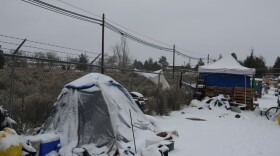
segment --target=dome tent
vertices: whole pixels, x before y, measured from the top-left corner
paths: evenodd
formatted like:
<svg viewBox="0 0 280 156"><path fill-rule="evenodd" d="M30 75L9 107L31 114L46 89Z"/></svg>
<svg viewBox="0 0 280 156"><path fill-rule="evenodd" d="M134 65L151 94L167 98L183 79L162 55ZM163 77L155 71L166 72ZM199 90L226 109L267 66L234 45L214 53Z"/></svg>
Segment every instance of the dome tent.
<svg viewBox="0 0 280 156"><path fill-rule="evenodd" d="M141 111L133 100L129 93L125 88L108 76L96 73L90 73L66 85L59 96L57 101L54 106L53 113L47 121L42 127L42 133L54 133L59 135L61 143L60 155L65 156L71 156L73 148L79 147L87 149L90 152L101 152L96 154L105 153L109 155L113 155L117 148L121 148L122 143L126 143L132 141L133 138L131 129L130 116L129 112L131 111L133 121L134 131L137 132L149 131L149 133L154 133L154 128L150 122Z"/></svg>

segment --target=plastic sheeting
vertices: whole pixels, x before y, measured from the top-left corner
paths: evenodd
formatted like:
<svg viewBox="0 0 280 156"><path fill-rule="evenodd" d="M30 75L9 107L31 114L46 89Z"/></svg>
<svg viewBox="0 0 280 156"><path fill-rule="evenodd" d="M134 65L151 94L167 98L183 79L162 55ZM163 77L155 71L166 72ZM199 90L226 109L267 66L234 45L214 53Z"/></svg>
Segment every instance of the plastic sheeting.
<svg viewBox="0 0 280 156"><path fill-rule="evenodd" d="M137 72L137 69L136 72L134 73L136 73L143 76L147 78L157 85L158 85L158 82L160 82L162 86L162 88L163 90L168 89L170 89L170 85L169 84L165 78L165 77L162 70L156 71L152 72L154 73Z"/></svg>
<svg viewBox="0 0 280 156"><path fill-rule="evenodd" d="M248 76L241 75L225 74L215 73L217 74L207 73L201 73L200 76L201 79L203 79L206 86L210 86L227 87L243 87L243 89L246 85L246 88L250 88L250 77Z"/></svg>
<svg viewBox="0 0 280 156"><path fill-rule="evenodd" d="M107 106L103 98L101 91L96 91L92 93L86 93L80 92L78 109L79 113L79 117L78 136L79 136L78 141L78 146L81 146L85 144L89 144L94 143L96 147L101 147L106 146L110 148L114 145L115 141L112 125L110 118L110 114L109 114Z"/></svg>
<svg viewBox="0 0 280 156"><path fill-rule="evenodd" d="M84 76L66 85L59 97L54 107L52 116L48 120L43 127L43 133L55 133L60 135L61 143L62 146L59 152L62 156L71 156L74 148L79 147L87 149L91 154L98 150L98 153L105 153L109 155L112 155L121 143L126 143L132 141L132 136L129 110L133 120L133 124L135 127L134 131L141 132L148 130L153 132L155 129L136 104L127 90L111 78L102 74L92 73Z"/></svg>

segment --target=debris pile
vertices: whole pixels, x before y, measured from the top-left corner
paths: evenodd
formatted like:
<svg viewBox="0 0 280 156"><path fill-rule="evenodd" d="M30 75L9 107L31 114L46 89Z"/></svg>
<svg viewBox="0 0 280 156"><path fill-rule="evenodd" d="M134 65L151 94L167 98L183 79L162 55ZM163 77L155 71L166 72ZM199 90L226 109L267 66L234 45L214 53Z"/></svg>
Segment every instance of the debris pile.
<svg viewBox="0 0 280 156"><path fill-rule="evenodd" d="M199 104L196 103L191 106L198 107L198 109L205 109L205 108L210 110L214 107L217 107L226 108L224 109L229 110L231 108L229 102L230 98L229 97L225 97L225 96L221 94L215 97L210 98L208 97L204 98L201 102L203 103Z"/></svg>

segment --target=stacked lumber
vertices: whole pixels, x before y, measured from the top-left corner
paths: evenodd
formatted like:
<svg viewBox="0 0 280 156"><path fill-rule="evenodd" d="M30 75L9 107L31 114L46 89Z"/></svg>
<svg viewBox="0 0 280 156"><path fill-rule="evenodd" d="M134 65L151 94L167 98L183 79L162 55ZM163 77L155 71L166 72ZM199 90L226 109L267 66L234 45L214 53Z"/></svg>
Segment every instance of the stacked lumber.
<svg viewBox="0 0 280 156"><path fill-rule="evenodd" d="M216 86L206 86L205 95L205 96L212 97L216 96Z"/></svg>

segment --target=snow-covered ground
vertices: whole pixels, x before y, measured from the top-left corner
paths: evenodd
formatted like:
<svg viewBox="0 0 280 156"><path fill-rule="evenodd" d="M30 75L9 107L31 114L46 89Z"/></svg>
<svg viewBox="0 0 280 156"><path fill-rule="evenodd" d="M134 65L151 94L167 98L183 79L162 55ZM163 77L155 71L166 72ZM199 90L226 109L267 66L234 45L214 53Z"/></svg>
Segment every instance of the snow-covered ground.
<svg viewBox="0 0 280 156"><path fill-rule="evenodd" d="M267 120L265 116L260 116L257 112L249 111L242 111L240 114L241 118L234 118L237 113L217 107L211 110L207 109L200 110L195 107L189 107L179 111L173 112L168 116L157 117L158 123L164 130L177 130L180 136L175 141L175 150L170 152L168 156L184 156L188 155L193 156L279 156L280 152L279 148L280 142L280 127L276 121L274 122ZM269 94L264 95L258 102L260 103L260 107L263 108L277 105L277 98L273 94L273 90L270 90ZM194 117L208 120L206 121L196 121L185 119ZM199 101L193 101L194 103Z"/></svg>

